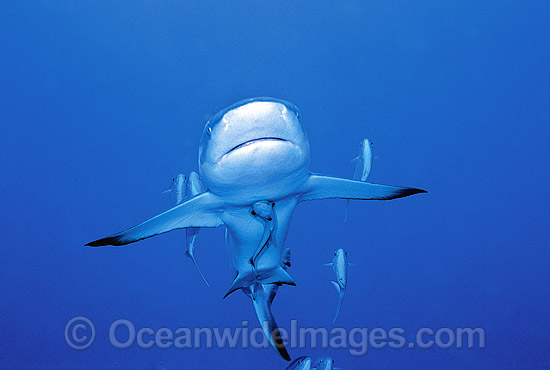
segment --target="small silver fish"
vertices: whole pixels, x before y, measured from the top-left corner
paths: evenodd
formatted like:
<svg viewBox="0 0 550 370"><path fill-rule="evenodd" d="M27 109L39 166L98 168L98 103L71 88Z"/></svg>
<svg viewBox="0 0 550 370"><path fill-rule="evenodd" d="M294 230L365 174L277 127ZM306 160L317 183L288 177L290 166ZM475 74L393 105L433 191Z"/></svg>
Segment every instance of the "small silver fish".
<svg viewBox="0 0 550 370"><path fill-rule="evenodd" d="M173 178L169 189L162 193L169 193L170 195L171 201L174 206L180 204L185 198L186 187L187 179L184 175L180 173Z"/></svg>
<svg viewBox="0 0 550 370"><path fill-rule="evenodd" d="M187 249L185 255L190 258L197 269L203 280L207 286L210 286L200 269L197 263L194 254L195 244L200 228L192 227L186 229L186 239ZM193 197L203 192L202 183L198 174L193 171L189 175L186 185L185 194L188 199Z"/></svg>
<svg viewBox="0 0 550 370"><path fill-rule="evenodd" d="M334 360L330 357L324 357L317 359L312 365L312 369L317 370L331 370L342 369L334 367Z"/></svg>
<svg viewBox="0 0 550 370"><path fill-rule="evenodd" d="M347 253L341 248L334 252L333 259L332 263L325 264L325 266L332 266L333 269L336 276L336 281L330 281L335 287L339 294L338 307L332 323L334 323L339 315L347 285L347 267L352 264L348 264Z"/></svg>
<svg viewBox="0 0 550 370"><path fill-rule="evenodd" d="M352 162L356 162L356 165L353 177L354 180L365 182L369 175L371 170L372 156L371 146L374 146L366 137L360 144L360 150L359 155L352 160ZM347 221L347 216L348 212L349 200L346 201L345 216L344 223L348 222Z"/></svg>
<svg viewBox="0 0 550 370"><path fill-rule="evenodd" d="M292 362L289 365L285 370L310 370L311 368L312 363L312 359L306 356L302 356L297 358Z"/></svg>
<svg viewBox="0 0 550 370"><path fill-rule="evenodd" d="M356 166L353 178L354 180L358 180L364 182L366 181L369 175L371 170L372 156L371 146L373 145L366 137L360 144L360 152L358 156L353 160L356 161Z"/></svg>

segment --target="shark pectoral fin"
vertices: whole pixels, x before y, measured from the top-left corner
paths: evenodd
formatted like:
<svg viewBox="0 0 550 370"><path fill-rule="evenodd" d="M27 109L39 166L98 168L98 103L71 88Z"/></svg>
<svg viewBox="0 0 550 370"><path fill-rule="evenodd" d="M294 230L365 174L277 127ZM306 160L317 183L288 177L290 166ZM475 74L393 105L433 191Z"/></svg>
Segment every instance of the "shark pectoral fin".
<svg viewBox="0 0 550 370"><path fill-rule="evenodd" d="M282 267L278 267L268 273L260 275L257 278L258 282L265 284L284 284L294 286L296 285L292 278Z"/></svg>
<svg viewBox="0 0 550 370"><path fill-rule="evenodd" d="M88 246L100 246L111 245L118 246L131 243L176 229L192 227L215 227L222 224L221 213L220 209L223 204L216 196L209 192L205 192L167 211L124 231L112 235L86 244Z"/></svg>
<svg viewBox="0 0 550 370"><path fill-rule="evenodd" d="M348 263L348 266L359 266L357 264L353 263Z"/></svg>
<svg viewBox="0 0 550 370"><path fill-rule="evenodd" d="M393 186L383 185L320 175L310 175L305 185L305 189L302 194L300 201L335 198L350 199L375 200L387 200L404 197L419 193L426 193L426 191L421 189Z"/></svg>

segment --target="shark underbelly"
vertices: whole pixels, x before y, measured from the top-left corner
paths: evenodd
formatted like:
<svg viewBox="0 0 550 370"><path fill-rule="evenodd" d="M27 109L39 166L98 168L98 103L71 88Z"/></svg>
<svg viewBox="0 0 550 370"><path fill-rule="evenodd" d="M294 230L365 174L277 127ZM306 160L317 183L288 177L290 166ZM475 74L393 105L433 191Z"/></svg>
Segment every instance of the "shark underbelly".
<svg viewBox="0 0 550 370"><path fill-rule="evenodd" d="M291 218L296 204L294 197L290 197L274 204L274 208L278 221L277 226L267 243L269 244L258 258L254 267L250 261L262 240L265 229L265 224L251 214L250 207L232 207L224 212L223 219L224 223L228 230L229 238L229 250L231 262L231 266L237 275L247 276L251 284L257 282L262 282L263 278L270 276L271 272L280 268L282 256Z"/></svg>

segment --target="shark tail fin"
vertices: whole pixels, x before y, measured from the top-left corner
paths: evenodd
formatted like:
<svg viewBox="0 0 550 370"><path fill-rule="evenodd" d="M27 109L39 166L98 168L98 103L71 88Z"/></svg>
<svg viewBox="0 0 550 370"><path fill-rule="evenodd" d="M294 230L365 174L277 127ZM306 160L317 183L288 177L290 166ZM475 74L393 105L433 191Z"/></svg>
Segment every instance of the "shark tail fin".
<svg viewBox="0 0 550 370"><path fill-rule="evenodd" d="M345 293L336 282L332 281L331 282L335 287L339 294L339 298L338 303L337 310L333 319L332 323L334 324L338 317L340 312L343 301L344 293Z"/></svg>
<svg viewBox="0 0 550 370"><path fill-rule="evenodd" d="M260 325L270 344L282 358L288 361L291 359L284 345L279 328L278 327L271 310L271 302L261 299L254 299L253 303Z"/></svg>

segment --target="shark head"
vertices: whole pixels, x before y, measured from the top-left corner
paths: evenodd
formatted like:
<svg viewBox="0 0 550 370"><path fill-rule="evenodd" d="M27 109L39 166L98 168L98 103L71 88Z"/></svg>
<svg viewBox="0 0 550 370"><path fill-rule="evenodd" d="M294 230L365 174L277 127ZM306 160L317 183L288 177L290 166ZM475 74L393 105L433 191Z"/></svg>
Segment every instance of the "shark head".
<svg viewBox="0 0 550 370"><path fill-rule="evenodd" d="M205 125L199 148L199 166L201 177L206 187L213 193L227 198L228 194L236 198L240 195L249 200L251 194L255 194L255 200L266 199L272 200L285 195L307 179L310 159L309 144L305 131L301 123L298 109L290 102L268 98L255 98L236 103L213 116Z"/></svg>

